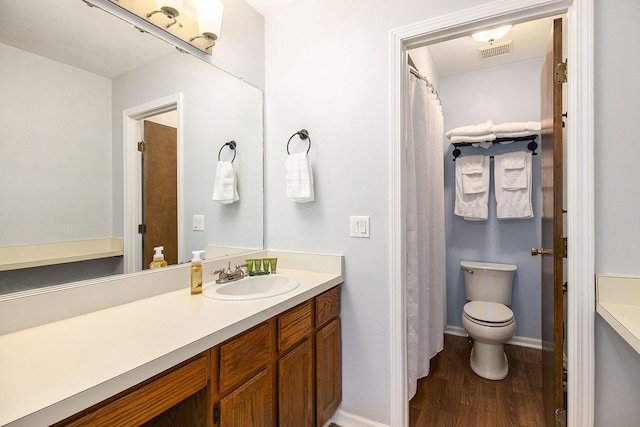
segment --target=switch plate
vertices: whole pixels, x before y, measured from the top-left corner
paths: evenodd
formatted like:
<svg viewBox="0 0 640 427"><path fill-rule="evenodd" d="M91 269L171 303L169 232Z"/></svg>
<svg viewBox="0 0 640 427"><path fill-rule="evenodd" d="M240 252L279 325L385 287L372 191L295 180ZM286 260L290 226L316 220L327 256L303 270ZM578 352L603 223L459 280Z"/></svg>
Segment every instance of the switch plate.
<svg viewBox="0 0 640 427"><path fill-rule="evenodd" d="M350 237L357 237L366 238L370 237L370 227L369 216L350 216Z"/></svg>
<svg viewBox="0 0 640 427"><path fill-rule="evenodd" d="M196 231L204 231L205 227L204 226L204 215L193 215L193 230Z"/></svg>

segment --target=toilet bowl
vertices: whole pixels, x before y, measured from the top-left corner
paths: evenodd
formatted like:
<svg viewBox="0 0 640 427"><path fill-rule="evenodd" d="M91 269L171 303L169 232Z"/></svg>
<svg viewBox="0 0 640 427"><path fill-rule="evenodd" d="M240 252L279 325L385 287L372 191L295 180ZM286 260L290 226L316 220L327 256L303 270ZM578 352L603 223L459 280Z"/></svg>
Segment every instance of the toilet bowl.
<svg viewBox="0 0 640 427"><path fill-rule="evenodd" d="M514 336L516 328L514 314L508 306L511 302L513 275L517 268L516 265L478 262L462 261L461 266L464 272L465 288L465 294L468 301L463 308L462 319L462 325L468 334L473 340L473 347L470 359L470 366L477 375L490 380L499 380L505 378L508 374L508 362L504 349L504 344Z"/></svg>
<svg viewBox="0 0 640 427"><path fill-rule="evenodd" d="M464 306L462 318L462 325L474 342L470 360L470 368L478 375L489 380L500 380L508 376L508 362L503 346L515 335L516 325L513 313L507 306L497 303L477 301L471 301Z"/></svg>

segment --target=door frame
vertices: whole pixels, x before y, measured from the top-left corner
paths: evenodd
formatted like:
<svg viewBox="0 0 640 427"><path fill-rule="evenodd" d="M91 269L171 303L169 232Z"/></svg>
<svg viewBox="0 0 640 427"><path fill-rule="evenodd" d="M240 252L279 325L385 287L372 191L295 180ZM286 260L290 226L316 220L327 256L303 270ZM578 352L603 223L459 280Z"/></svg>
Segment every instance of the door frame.
<svg viewBox="0 0 640 427"><path fill-rule="evenodd" d="M569 242L567 277L572 286L568 294L567 339L568 363L571 369L568 379L568 427L592 426L594 422L594 251L594 138L593 119L594 105L593 82L594 67L593 44L594 0L569 1L565 0L498 0L396 29L390 32L390 109L391 229L390 306L391 378L391 425L404 426L408 421L408 410L406 368L407 341L406 332L405 252L403 183L404 167L403 133L406 114L405 99L408 71L406 57L407 48L438 42L508 21L525 21L567 12L568 28L568 109L571 113L571 119L567 121L566 207L569 213L566 226Z"/></svg>
<svg viewBox="0 0 640 427"><path fill-rule="evenodd" d="M178 260L183 259L185 233L180 233L180 227L183 223L184 214L183 163L183 93L178 93L127 109L123 111L123 199L124 265L124 273L133 273L141 271L142 259L142 238L138 231L138 226L142 221L142 171L140 154L137 149L137 142L142 139L142 120L161 113L173 110L177 110L177 195L178 211L177 215L178 227Z"/></svg>

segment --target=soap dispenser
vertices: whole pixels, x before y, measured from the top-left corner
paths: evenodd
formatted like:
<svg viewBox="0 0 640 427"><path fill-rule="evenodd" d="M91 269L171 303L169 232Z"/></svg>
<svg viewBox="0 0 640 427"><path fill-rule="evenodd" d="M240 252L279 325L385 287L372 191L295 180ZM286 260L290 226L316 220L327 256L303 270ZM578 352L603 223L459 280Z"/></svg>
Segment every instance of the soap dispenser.
<svg viewBox="0 0 640 427"><path fill-rule="evenodd" d="M153 257L153 261L150 264L150 269L162 268L167 266L167 262L164 260L164 256L162 252L163 248L164 249L163 245L158 247L154 247L155 253Z"/></svg>
<svg viewBox="0 0 640 427"><path fill-rule="evenodd" d="M199 254L206 252L202 250L197 251L192 251L193 257L191 261L190 276L190 282L191 294L198 294L202 293L202 261Z"/></svg>

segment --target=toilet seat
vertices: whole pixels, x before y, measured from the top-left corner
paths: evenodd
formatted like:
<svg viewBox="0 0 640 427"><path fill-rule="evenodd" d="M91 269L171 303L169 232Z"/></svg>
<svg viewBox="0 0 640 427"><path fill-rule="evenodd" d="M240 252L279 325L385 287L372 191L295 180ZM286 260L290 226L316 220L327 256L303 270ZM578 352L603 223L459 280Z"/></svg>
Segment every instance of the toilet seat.
<svg viewBox="0 0 640 427"><path fill-rule="evenodd" d="M510 308L502 304L482 301L472 301L465 304L463 311L463 315L470 321L477 324L490 327L500 327L507 326L514 322L514 315Z"/></svg>

